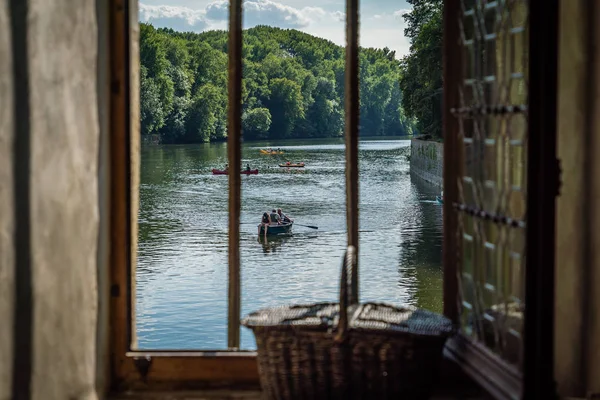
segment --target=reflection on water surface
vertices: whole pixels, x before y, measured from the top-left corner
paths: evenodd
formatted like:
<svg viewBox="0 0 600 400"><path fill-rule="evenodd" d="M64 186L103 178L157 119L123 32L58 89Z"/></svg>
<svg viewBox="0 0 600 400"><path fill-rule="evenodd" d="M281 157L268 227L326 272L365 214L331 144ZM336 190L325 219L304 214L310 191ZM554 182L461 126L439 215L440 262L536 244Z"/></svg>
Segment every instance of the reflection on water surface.
<svg viewBox="0 0 600 400"><path fill-rule="evenodd" d="M227 309L227 176L211 175L211 168L222 168L228 162L225 143L187 146L149 146L142 149L136 305L136 319L139 347L143 349L217 349L226 347ZM345 201L344 146L342 141L306 140L273 144L286 152L280 156L260 155L258 149L268 144L246 143L243 149L243 163L259 169L259 175L242 176L242 214L241 237L242 279L242 313L277 304L336 300L338 296L339 269L346 242L345 223ZM411 178L405 155L410 142L406 140L363 140L360 145L360 292L362 301L372 300L411 304L442 312L441 262L442 208L434 201L438 190ZM279 206L299 224L319 226L318 231L294 224L293 234L281 237L257 238L257 225L263 212ZM255 349L255 343L251 332L242 327L242 349ZM307 163L304 169L279 168L278 164L286 161Z"/></svg>

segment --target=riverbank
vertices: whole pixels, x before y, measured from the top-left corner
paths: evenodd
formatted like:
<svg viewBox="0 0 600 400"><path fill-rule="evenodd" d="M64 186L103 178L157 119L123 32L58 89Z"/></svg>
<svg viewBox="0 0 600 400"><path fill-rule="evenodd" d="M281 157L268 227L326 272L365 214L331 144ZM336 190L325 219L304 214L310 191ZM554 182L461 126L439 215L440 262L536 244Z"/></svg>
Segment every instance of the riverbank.
<svg viewBox="0 0 600 400"><path fill-rule="evenodd" d="M412 138L411 143L410 170L411 174L427 182L440 188L443 188L443 142L427 140L423 140L418 138Z"/></svg>

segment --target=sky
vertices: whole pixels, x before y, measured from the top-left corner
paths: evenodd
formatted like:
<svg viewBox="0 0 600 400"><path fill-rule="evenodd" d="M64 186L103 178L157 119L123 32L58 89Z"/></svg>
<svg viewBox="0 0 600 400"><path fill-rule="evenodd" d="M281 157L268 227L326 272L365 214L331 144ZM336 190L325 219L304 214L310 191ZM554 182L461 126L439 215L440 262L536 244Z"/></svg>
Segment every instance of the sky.
<svg viewBox="0 0 600 400"><path fill-rule="evenodd" d="M339 45L345 45L345 0L244 0L244 28L250 28L256 25L266 25L297 29L313 35L327 39ZM141 0L139 6L139 21L150 23L156 27L167 27L180 31L191 31L198 32L214 29L226 29L228 16L228 0ZM403 34L405 23L402 15L410 10L406 0L362 0L360 6L360 45L366 47L386 47L396 51L396 57L400 58L408 53L410 44Z"/></svg>

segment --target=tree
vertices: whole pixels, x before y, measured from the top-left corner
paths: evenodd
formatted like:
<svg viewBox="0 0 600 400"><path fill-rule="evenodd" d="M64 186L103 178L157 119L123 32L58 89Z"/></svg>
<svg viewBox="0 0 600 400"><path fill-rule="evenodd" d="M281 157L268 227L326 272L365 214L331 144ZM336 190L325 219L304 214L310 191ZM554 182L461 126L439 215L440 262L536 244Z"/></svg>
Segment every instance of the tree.
<svg viewBox="0 0 600 400"><path fill-rule="evenodd" d="M272 115L272 123L269 136L271 138L283 138L290 137L293 129L298 120L304 118L303 99L300 85L286 78L277 78L270 81L271 95L266 103Z"/></svg>
<svg viewBox="0 0 600 400"><path fill-rule="evenodd" d="M160 128L165 124L165 111L162 106L159 89L155 82L146 75L148 75L147 68L142 65L140 71L140 106L141 128L142 133L146 135L156 134Z"/></svg>
<svg viewBox="0 0 600 400"><path fill-rule="evenodd" d="M269 109L263 107L261 108L254 108L244 113L242 117L242 128L244 137L250 139L266 139L271 125L271 115Z"/></svg>
<svg viewBox="0 0 600 400"><path fill-rule="evenodd" d="M199 88L197 95L193 99L186 123L186 142L208 142L212 140L223 140L226 136L225 112L226 98L220 89L209 83Z"/></svg>
<svg viewBox="0 0 600 400"><path fill-rule="evenodd" d="M400 83L402 94L402 106L408 116L417 120L416 129L423 134L429 134L441 139L442 133L442 40L443 36L442 19L442 0L408 0L413 6L412 12L404 15L408 25L404 34L411 39L410 54L402 60L402 76Z"/></svg>
<svg viewBox="0 0 600 400"><path fill-rule="evenodd" d="M329 41L292 29L287 30L265 26L258 26L244 32L242 97L244 134L247 139L306 137L334 137L342 134L344 123L344 82L345 76L344 49ZM150 25L142 23L140 28L141 102L142 135L159 134L163 143L190 143L223 140L227 137L227 84L228 76L227 31L209 31L201 33L177 32L171 29L155 29ZM361 48L361 127L368 135L396 135L411 131L413 123L401 106L404 96L397 84L402 67L390 49Z"/></svg>

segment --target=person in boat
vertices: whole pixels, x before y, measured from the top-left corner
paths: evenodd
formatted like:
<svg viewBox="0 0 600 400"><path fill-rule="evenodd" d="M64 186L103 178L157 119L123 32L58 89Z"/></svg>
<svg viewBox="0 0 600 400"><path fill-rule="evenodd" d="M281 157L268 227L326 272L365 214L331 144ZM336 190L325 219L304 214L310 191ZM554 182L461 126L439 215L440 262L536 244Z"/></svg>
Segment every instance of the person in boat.
<svg viewBox="0 0 600 400"><path fill-rule="evenodd" d="M270 215L270 219L272 223L282 224L281 223L281 219L279 215L276 210L277 209L273 209Z"/></svg>
<svg viewBox="0 0 600 400"><path fill-rule="evenodd" d="M249 164L247 164L246 167L246 171L250 172L251 170Z"/></svg>
<svg viewBox="0 0 600 400"><path fill-rule="evenodd" d="M226 172L228 172L228 164L226 164L224 170Z"/></svg>
<svg viewBox="0 0 600 400"><path fill-rule="evenodd" d="M259 227L258 228L258 233L260 236L261 227L264 227L264 234L265 238L266 238L269 225L271 223L271 219L269 214L268 212L264 212L262 216L261 223Z"/></svg>
<svg viewBox="0 0 600 400"><path fill-rule="evenodd" d="M281 208L280 207L277 211L277 213L279 216L281 221L285 223L289 223L294 221L288 217L288 216L283 213Z"/></svg>
<svg viewBox="0 0 600 400"><path fill-rule="evenodd" d="M287 160L286 165L290 165L291 164L289 160L288 162Z"/></svg>

